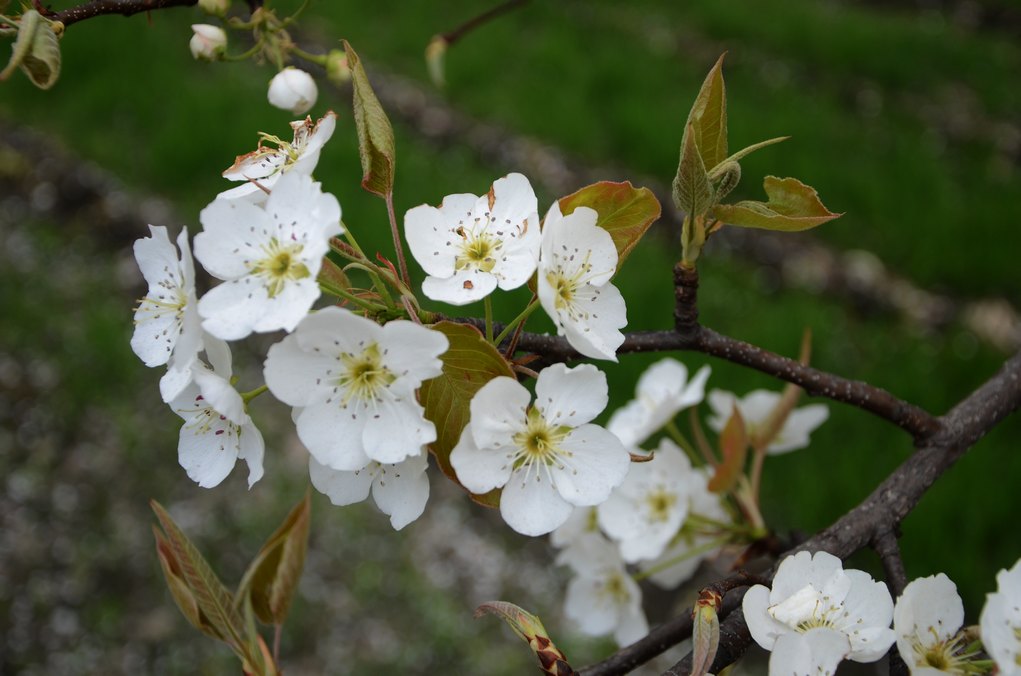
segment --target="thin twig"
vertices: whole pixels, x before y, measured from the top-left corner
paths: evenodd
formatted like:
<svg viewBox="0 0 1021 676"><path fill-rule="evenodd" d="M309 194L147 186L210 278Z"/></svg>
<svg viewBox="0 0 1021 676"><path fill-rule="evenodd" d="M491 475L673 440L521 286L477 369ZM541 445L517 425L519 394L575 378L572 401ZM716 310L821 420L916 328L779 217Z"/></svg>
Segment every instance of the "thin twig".
<svg viewBox="0 0 1021 676"><path fill-rule="evenodd" d="M1006 362L996 374L940 418L939 431L895 470L862 502L820 533L782 555L778 561L798 551L825 551L844 559L871 543L882 533L897 527L914 508L928 489L972 446L1001 421L1021 406L1021 351ZM739 609L721 622L721 640L717 659L712 668L715 672L740 657L751 641L742 613ZM673 673L683 673L687 661L674 667ZM762 576L771 579L775 568Z"/></svg>
<svg viewBox="0 0 1021 676"><path fill-rule="evenodd" d="M46 14L47 18L63 23L65 27L81 21L103 15L115 14L127 17L138 13L183 6L192 6L197 4L197 0L94 0L59 12Z"/></svg>
<svg viewBox="0 0 1021 676"><path fill-rule="evenodd" d="M491 20L518 7L527 4L528 0L508 0L467 21L456 28L440 36L449 46L453 44L470 32Z"/></svg>

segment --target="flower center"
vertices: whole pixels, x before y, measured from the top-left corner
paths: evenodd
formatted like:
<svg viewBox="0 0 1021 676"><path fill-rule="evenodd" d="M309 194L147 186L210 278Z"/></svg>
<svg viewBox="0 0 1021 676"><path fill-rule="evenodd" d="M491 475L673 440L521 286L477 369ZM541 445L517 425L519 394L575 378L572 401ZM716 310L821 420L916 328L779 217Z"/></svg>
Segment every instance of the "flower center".
<svg viewBox="0 0 1021 676"><path fill-rule="evenodd" d="M830 596L824 595L809 584L780 603L768 608L769 614L778 621L802 633L818 628L828 628L840 631L837 621L842 613L842 604L835 604Z"/></svg>
<svg viewBox="0 0 1021 676"><path fill-rule="evenodd" d="M589 261L592 251L588 251L580 262L574 263L577 253L566 256L562 254L554 254L553 259L554 263L546 274L546 279L554 292L554 306L557 311L566 312L571 321L587 320L589 315L578 297L579 293L592 277L592 265Z"/></svg>
<svg viewBox="0 0 1021 676"><path fill-rule="evenodd" d="M540 462L548 466L556 463L563 452L559 445L569 433L569 428L563 427L553 427L544 419L538 409L534 408L528 410L526 428L513 436L513 441L518 450L515 460L515 466L529 465Z"/></svg>
<svg viewBox="0 0 1021 676"><path fill-rule="evenodd" d="M619 572L614 572L605 580L601 591L603 595L612 599L615 604L621 605L629 601L630 595L623 577Z"/></svg>
<svg viewBox="0 0 1021 676"><path fill-rule="evenodd" d="M484 272L491 272L497 262L496 255L502 243L497 239L484 232L477 233L466 229L462 226L457 229L457 234L463 238L460 253L455 259L455 270L475 269Z"/></svg>
<svg viewBox="0 0 1021 676"><path fill-rule="evenodd" d="M339 356L344 367L343 372L338 380L338 385L346 390L343 400L345 407L351 400L374 401L379 399L382 393L397 377L382 364L381 354L377 343L372 343L357 355L346 354Z"/></svg>
<svg viewBox="0 0 1021 676"><path fill-rule="evenodd" d="M272 238L268 244L263 246L264 257L254 263L252 273L266 278L268 294L271 299L277 296L288 282L296 281L310 276L310 272L301 259L300 255L303 248L302 244L296 242L285 244L279 242L276 238Z"/></svg>
<svg viewBox="0 0 1021 676"><path fill-rule="evenodd" d="M646 496L646 503L649 509L649 519L653 522L662 522L667 521L674 506L678 501L678 497L676 493L672 493L661 487L659 487Z"/></svg>
<svg viewBox="0 0 1021 676"><path fill-rule="evenodd" d="M960 632L949 640L941 640L934 627L928 627L934 638L930 644L926 645L916 636L912 642L915 662L914 666L935 668L946 673L959 674L977 673L980 671L970 661L976 653L967 651L967 639L964 633Z"/></svg>

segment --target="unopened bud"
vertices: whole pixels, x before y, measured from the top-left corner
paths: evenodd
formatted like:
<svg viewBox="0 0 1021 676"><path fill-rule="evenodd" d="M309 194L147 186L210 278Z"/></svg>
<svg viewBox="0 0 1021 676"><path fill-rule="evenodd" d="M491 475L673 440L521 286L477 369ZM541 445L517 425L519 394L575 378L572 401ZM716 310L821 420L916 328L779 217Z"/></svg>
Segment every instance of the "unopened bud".
<svg viewBox="0 0 1021 676"><path fill-rule="evenodd" d="M712 590L706 589L701 592L693 611L693 661L692 676L703 676L707 674L715 658L719 645L720 635L718 613L722 606L722 595Z"/></svg>
<svg viewBox="0 0 1021 676"><path fill-rule="evenodd" d="M209 15L220 17L224 17L229 9L232 0L198 0L198 5L201 10Z"/></svg>
<svg viewBox="0 0 1021 676"><path fill-rule="evenodd" d="M198 60L214 61L221 59L226 50L227 40L226 33L219 27L208 24L193 24L192 28L194 32L189 44L193 57Z"/></svg>
<svg viewBox="0 0 1021 676"><path fill-rule="evenodd" d="M444 57L448 46L448 41L443 37L438 35L433 37L426 49L425 54L426 61L429 74L434 84L438 87L443 87L445 83Z"/></svg>
<svg viewBox="0 0 1021 676"><path fill-rule="evenodd" d="M312 76L306 72L293 67L286 67L271 79L268 91L268 99L271 105L291 112L296 115L303 115L309 111L315 103L318 93L316 84Z"/></svg>
<svg viewBox="0 0 1021 676"><path fill-rule="evenodd" d="M351 73L348 65L346 53L341 50L332 50L327 54L326 69L328 79L335 84L340 85L349 82L351 78Z"/></svg>

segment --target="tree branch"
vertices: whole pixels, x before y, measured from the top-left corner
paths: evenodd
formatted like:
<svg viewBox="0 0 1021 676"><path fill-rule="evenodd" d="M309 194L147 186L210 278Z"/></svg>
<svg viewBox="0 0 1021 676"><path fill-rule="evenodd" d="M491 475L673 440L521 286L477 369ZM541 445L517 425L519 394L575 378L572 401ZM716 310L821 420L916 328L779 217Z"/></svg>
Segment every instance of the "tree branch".
<svg viewBox="0 0 1021 676"><path fill-rule="evenodd" d="M996 374L942 417L939 431L895 470L863 501L828 528L783 555L780 560L799 551L825 551L844 559L867 545L883 533L891 533L918 503L929 487L971 447L1002 420L1021 406L1021 351L1007 361ZM737 610L721 622L721 639L718 657L711 670L715 672L740 657L751 641L741 611ZM683 661L673 668L678 673L689 673L681 671L691 661ZM775 573L775 565L764 577L771 578Z"/></svg>
<svg viewBox="0 0 1021 676"><path fill-rule="evenodd" d="M107 14L117 14L127 17L138 13L180 6L192 6L197 4L197 0L94 0L59 12L44 14L47 18L63 23L65 27L84 20Z"/></svg>

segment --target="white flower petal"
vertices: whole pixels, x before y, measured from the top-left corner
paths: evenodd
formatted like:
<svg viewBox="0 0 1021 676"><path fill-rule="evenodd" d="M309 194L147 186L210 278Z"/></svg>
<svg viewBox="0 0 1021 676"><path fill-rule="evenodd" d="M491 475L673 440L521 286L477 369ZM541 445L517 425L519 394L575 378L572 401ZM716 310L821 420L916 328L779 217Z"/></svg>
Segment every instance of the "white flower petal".
<svg viewBox="0 0 1021 676"><path fill-rule="evenodd" d="M839 632L824 628L816 628L804 633L789 633L778 638L771 654L769 665L769 676L791 676L795 675L828 676L834 674L838 665L848 651L847 637Z"/></svg>
<svg viewBox="0 0 1021 676"><path fill-rule="evenodd" d="M493 274L474 269L456 270L450 277L442 278L429 276L423 281L422 288L423 293L430 299L458 306L467 304L481 300L490 294L497 287L497 279Z"/></svg>
<svg viewBox="0 0 1021 676"><path fill-rule="evenodd" d="M781 636L792 632L790 628L774 619L768 611L770 604L770 589L762 585L755 585L748 590L743 598L742 605L743 614L751 636L759 646L768 651L772 651L777 640Z"/></svg>
<svg viewBox="0 0 1021 676"><path fill-rule="evenodd" d="M378 463L371 463L367 466L353 471L343 471L335 470L318 462L314 456L309 456L309 470L311 482L314 487L329 498L332 504L339 506L345 506L363 501L368 497L374 478L379 469Z"/></svg>
<svg viewBox="0 0 1021 676"><path fill-rule="evenodd" d="M603 428L589 423L573 430L562 443L563 450L571 454L570 464L562 468L555 467L551 469L557 489L566 501L579 506L595 505L607 499L612 489L621 484L627 474L630 464L630 456L618 439Z"/></svg>
<svg viewBox="0 0 1021 676"><path fill-rule="evenodd" d="M466 430L470 429L475 444L482 449L497 449L510 451L514 435L524 429L526 413L530 400L529 392L513 378L501 376L491 380L476 392L470 403L471 420Z"/></svg>
<svg viewBox="0 0 1021 676"><path fill-rule="evenodd" d="M849 614L845 628L850 637L852 649L850 659L860 662L873 662L884 656L897 636L889 627L893 619L894 605L888 587L882 582L874 580L868 573L851 569L844 572L852 582L844 601L844 610Z"/></svg>
<svg viewBox="0 0 1021 676"><path fill-rule="evenodd" d="M199 425L186 422L181 428L178 451L180 465L184 468L190 478L204 488L211 488L220 484L229 474L235 465L238 454L237 447L238 443L236 427L228 423L205 430Z"/></svg>
<svg viewBox="0 0 1021 676"><path fill-rule="evenodd" d="M618 608L602 592L604 584L603 579L586 576L574 576L568 584L565 596L565 615L577 624L580 630L587 635L598 636L610 633L618 626Z"/></svg>
<svg viewBox="0 0 1021 676"><path fill-rule="evenodd" d="M200 212L200 219L204 230L197 234L194 241L195 257L212 276L225 280L238 278L248 274L251 264L261 253L260 246L269 241L273 234L272 223L264 210L246 201L216 199Z"/></svg>
<svg viewBox="0 0 1021 676"><path fill-rule="evenodd" d="M318 462L333 469L345 471L353 471L365 467L371 460L364 450L362 434L368 415L353 408L343 409L337 402L312 404L302 409L296 421L298 435L302 442Z"/></svg>
<svg viewBox="0 0 1021 676"><path fill-rule="evenodd" d="M442 373L443 362L438 358L449 348L449 341L444 334L405 320L388 322L383 328L379 345L386 367L401 379L402 386L417 388L423 381L437 377Z"/></svg>
<svg viewBox="0 0 1021 676"><path fill-rule="evenodd" d="M369 457L378 462L388 464L398 463L411 456L423 453L425 445L436 440L436 429L432 422L424 418L424 409L415 401L414 392L410 390L399 397L383 396L369 412L362 436L365 452Z"/></svg>
<svg viewBox="0 0 1021 676"><path fill-rule="evenodd" d="M544 472L540 470L529 475L521 471L513 472L501 495L500 510L505 522L514 530L524 535L535 536L547 534L564 523L574 508L564 500Z"/></svg>
<svg viewBox="0 0 1021 676"><path fill-rule="evenodd" d="M608 387L605 374L591 364L583 364L571 369L562 364L555 364L542 370L539 374L536 384L536 396L535 405L551 425L558 426L563 425L573 427L590 422L604 410L608 402Z"/></svg>
<svg viewBox="0 0 1021 676"><path fill-rule="evenodd" d="M264 474L263 462L265 445L261 433L252 421L240 426L239 437L239 449L238 458L244 460L249 467L248 485L250 489Z"/></svg>
<svg viewBox="0 0 1021 676"><path fill-rule="evenodd" d="M396 465L382 465L372 485L372 495L379 509L391 517L391 525L396 530L400 530L423 514L429 495L429 479L426 471L428 466L427 454L423 454L410 457L405 461Z"/></svg>
<svg viewBox="0 0 1021 676"><path fill-rule="evenodd" d="M337 360L335 356L313 351L306 351L299 346L298 334L292 334L270 347L264 366L264 378L269 389L276 398L291 406L304 406L326 400L334 390L334 384L329 376L336 376Z"/></svg>
<svg viewBox="0 0 1021 676"><path fill-rule="evenodd" d="M255 324L260 318L260 310L268 302L269 296L266 288L253 282L251 278L246 277L241 279L224 282L207 292L199 301L198 311L204 318L201 328L218 338L225 340L239 340L251 334Z"/></svg>
<svg viewBox="0 0 1021 676"><path fill-rule="evenodd" d="M457 249L455 247L457 237L450 225L451 221L441 209L424 204L407 211L404 220L404 229L410 250L414 258L428 275L443 278L448 277L454 273ZM478 198L474 195L448 195L444 200L445 206L449 200L452 210L456 204L457 212L471 209Z"/></svg>
<svg viewBox="0 0 1021 676"><path fill-rule="evenodd" d="M451 452L449 459L459 481L466 489L476 494L483 494L506 484L510 478L512 469L511 456L509 452L495 450L491 448L481 449L474 443L470 424L464 428L458 443Z"/></svg>

